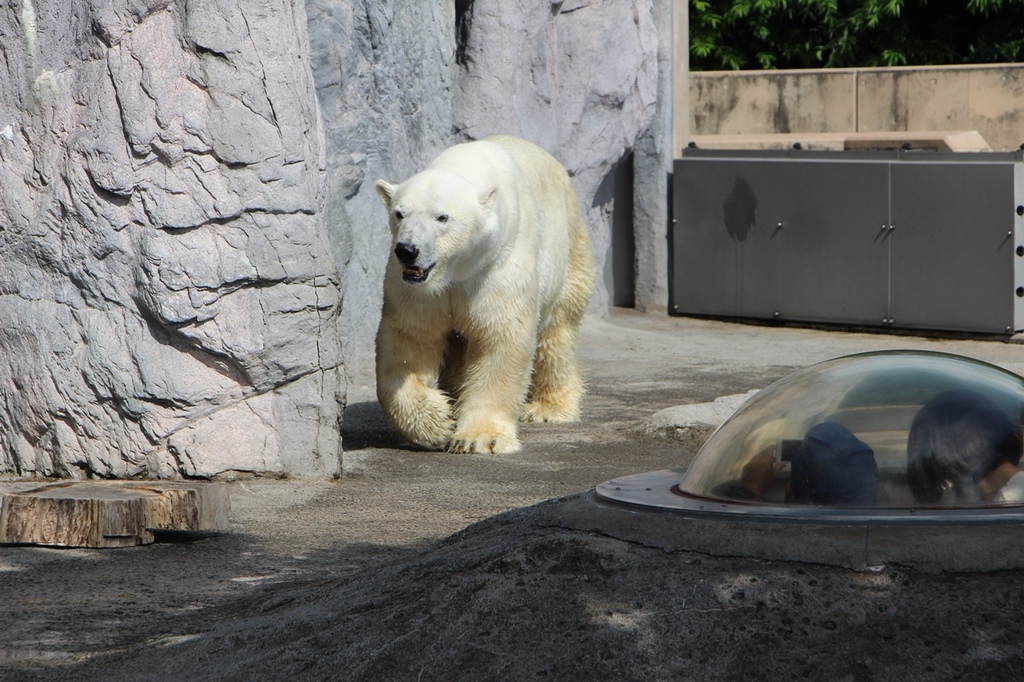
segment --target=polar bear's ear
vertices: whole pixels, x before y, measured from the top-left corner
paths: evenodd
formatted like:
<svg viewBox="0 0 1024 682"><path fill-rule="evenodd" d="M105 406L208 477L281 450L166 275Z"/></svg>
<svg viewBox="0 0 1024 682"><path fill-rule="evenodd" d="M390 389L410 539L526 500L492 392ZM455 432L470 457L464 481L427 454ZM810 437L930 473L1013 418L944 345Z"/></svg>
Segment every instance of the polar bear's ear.
<svg viewBox="0 0 1024 682"><path fill-rule="evenodd" d="M498 185L493 185L481 192L479 196L479 202L486 212L490 210L494 203L498 189Z"/></svg>
<svg viewBox="0 0 1024 682"><path fill-rule="evenodd" d="M395 188L395 186L380 178L375 184L376 189L378 196L384 207L390 209L391 203Z"/></svg>

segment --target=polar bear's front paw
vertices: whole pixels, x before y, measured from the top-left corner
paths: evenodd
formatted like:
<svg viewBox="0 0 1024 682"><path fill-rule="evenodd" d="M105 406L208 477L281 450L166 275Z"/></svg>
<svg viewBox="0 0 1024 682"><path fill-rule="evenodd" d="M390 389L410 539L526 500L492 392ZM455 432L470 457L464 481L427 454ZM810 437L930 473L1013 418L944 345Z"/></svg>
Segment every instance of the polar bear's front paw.
<svg viewBox="0 0 1024 682"><path fill-rule="evenodd" d="M389 422L404 438L424 448L434 450L444 449L449 442L455 429L455 424L450 403L446 396L439 391L431 389L418 395L403 395L402 399L387 403L390 408L385 410Z"/></svg>
<svg viewBox="0 0 1024 682"><path fill-rule="evenodd" d="M433 450L443 449L450 440L455 429L455 423L449 403L442 395L438 394L423 403L421 408L415 416L415 423L412 440L416 443Z"/></svg>
<svg viewBox="0 0 1024 682"><path fill-rule="evenodd" d="M459 429L452 438L448 448L449 452L456 453L483 454L485 453L504 454L516 452L521 449L514 427L505 429L504 428L473 428Z"/></svg>

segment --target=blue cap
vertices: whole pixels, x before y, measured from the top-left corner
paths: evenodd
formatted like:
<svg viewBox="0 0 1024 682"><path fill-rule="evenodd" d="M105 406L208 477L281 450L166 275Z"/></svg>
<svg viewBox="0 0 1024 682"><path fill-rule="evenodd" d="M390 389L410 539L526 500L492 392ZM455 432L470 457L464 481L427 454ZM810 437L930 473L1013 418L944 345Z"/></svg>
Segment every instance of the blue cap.
<svg viewBox="0 0 1024 682"><path fill-rule="evenodd" d="M873 450L845 427L835 422L823 422L811 428L794 454L791 467L791 484L794 501L799 503L826 504L871 505L875 503L879 481L878 469Z"/></svg>

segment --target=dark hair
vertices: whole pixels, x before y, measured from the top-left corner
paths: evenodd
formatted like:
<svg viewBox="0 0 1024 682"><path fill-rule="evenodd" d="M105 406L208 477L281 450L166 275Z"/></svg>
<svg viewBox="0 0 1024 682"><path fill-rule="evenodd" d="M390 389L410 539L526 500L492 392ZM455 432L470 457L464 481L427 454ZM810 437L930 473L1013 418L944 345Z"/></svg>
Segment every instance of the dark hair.
<svg viewBox="0 0 1024 682"><path fill-rule="evenodd" d="M878 469L873 450L845 427L835 422L823 422L811 428L794 454L791 471L791 487L794 501L798 503L868 505L875 503L879 481Z"/></svg>
<svg viewBox="0 0 1024 682"><path fill-rule="evenodd" d="M909 433L907 446L908 466L907 470L908 484L916 500L923 503L939 503L946 489L952 488L958 501L976 501L981 498L977 485L987 474L1005 461L1016 465L1020 462L1022 449L1021 431L1005 411L984 395L967 389L959 389L942 393L929 400L915 416Z"/></svg>

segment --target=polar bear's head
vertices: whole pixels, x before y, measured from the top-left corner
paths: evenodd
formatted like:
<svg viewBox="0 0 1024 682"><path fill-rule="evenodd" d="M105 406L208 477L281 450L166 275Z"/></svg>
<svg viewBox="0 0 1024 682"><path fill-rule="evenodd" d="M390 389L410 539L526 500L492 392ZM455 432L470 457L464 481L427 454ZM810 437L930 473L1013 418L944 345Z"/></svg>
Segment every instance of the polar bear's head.
<svg viewBox="0 0 1024 682"><path fill-rule="evenodd" d="M492 211L497 193L497 186L482 187L453 172L441 169L429 169L396 186L382 180L377 181L376 188L381 201L388 211L392 237L392 254L401 270L402 280L413 285L424 285L433 290L440 290L452 283L465 281L479 272L494 259L500 247L499 223Z"/></svg>

